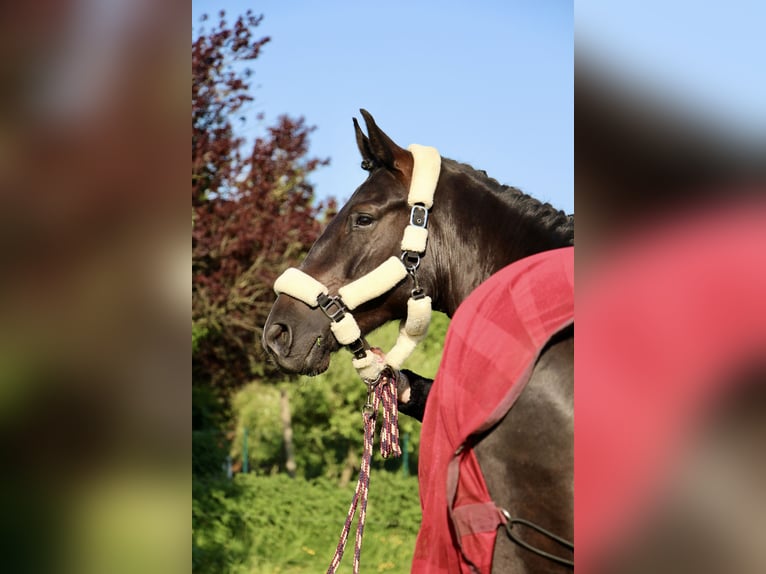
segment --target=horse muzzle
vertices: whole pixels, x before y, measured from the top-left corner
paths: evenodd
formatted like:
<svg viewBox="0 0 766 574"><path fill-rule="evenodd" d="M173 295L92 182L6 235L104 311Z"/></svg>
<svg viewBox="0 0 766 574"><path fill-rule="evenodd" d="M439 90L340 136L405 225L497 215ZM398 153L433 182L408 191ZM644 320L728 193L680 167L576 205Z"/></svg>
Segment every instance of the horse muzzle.
<svg viewBox="0 0 766 574"><path fill-rule="evenodd" d="M262 344L265 350L283 372L292 374L315 375L322 373L329 367L331 353L338 349L338 345L330 330L328 320L320 310L306 308L302 303L281 294L274 305L263 329Z"/></svg>

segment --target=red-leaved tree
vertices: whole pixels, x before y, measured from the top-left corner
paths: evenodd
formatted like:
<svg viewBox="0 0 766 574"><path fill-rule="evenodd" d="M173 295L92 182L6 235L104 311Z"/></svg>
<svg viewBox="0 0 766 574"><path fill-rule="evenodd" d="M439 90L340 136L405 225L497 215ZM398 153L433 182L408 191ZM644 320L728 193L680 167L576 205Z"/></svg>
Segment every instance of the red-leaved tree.
<svg viewBox="0 0 766 574"><path fill-rule="evenodd" d="M304 120L282 116L248 147L234 129L231 121L248 116L246 103L253 101L248 82L251 72L245 65L259 57L268 37L256 39L255 29L263 19L249 11L229 26L222 11L217 23L209 32L201 31L192 43L192 137L193 361L195 381L212 385L218 390L226 392L256 378L268 377L271 373L259 344L261 329L274 298L271 286L278 275L286 266L295 264L318 236L322 222L332 215L336 205L331 199L327 205L315 205L309 174L329 160L308 157L309 135L314 128L307 126Z"/></svg>

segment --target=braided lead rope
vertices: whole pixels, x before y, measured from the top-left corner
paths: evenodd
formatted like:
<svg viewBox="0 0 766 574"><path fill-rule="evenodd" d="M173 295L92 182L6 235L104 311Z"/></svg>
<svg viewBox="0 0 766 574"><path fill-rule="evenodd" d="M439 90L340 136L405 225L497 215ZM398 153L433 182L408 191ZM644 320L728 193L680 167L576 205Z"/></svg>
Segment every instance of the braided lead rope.
<svg viewBox="0 0 766 574"><path fill-rule="evenodd" d="M364 446L362 460L357 484L335 553L327 570L327 574L334 574L341 563L353 519L360 501L361 503L356 533L353 569L353 574L359 574L362 539L365 524L370 478L370 471L377 414L381 403L383 407L383 420L380 437L380 452L383 459L390 456L399 457L401 453L398 438L398 418L396 378L391 371L386 371L377 381L369 386L367 403L363 409L364 431Z"/></svg>
<svg viewBox="0 0 766 574"><path fill-rule="evenodd" d="M401 449L399 443L398 414L398 402L396 377L390 370L382 376L381 382L377 385L375 395L383 407L383 423L380 430L380 452L382 457L386 459L393 455L396 459L401 456Z"/></svg>

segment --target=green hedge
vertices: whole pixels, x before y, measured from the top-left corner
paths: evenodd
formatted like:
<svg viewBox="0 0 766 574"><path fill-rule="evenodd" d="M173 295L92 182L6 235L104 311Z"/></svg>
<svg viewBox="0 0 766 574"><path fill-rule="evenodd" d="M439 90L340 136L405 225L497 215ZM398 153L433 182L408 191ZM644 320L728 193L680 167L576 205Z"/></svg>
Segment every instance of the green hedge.
<svg viewBox="0 0 766 574"><path fill-rule="evenodd" d="M315 573L325 571L334 552L353 493L355 483L343 488L326 479L291 479L285 475L264 476L238 475L231 481L223 479L195 479L193 490L193 572L203 574ZM407 573L410 569L416 535L421 519L417 479L384 471L372 472L362 557L363 571L370 572ZM340 572L351 572L354 539L351 534Z"/></svg>

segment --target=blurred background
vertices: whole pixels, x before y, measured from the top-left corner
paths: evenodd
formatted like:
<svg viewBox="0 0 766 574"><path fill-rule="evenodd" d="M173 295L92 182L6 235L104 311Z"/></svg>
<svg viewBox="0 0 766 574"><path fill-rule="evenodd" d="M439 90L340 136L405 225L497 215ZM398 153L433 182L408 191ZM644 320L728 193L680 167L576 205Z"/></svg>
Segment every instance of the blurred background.
<svg viewBox="0 0 766 574"><path fill-rule="evenodd" d="M764 361L766 342L766 87L762 56L766 47L761 28L766 12L762 3L740 1L718 6L684 2L602 2L583 0L575 4L575 189L578 229L576 310L579 335L576 357L575 507L578 569L588 572L763 572L766 568L766 533L758 526L766 512L766 395Z"/></svg>
<svg viewBox="0 0 766 574"><path fill-rule="evenodd" d="M65 1L4 3L0 11L2 54L0 58L0 232L0 374L3 463L0 492L5 572L170 572L188 565L188 509L191 481L188 471L191 448L188 423L191 404L188 341L189 293L188 186L188 6L178 3Z"/></svg>

